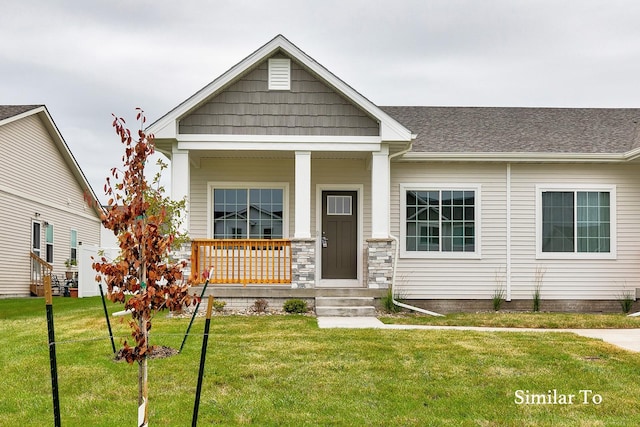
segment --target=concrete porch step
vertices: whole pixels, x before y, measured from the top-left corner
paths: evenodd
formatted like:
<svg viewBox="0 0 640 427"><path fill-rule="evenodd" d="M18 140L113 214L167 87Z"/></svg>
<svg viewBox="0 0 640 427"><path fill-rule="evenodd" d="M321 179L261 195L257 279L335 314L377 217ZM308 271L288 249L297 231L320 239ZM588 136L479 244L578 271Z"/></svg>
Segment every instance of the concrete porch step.
<svg viewBox="0 0 640 427"><path fill-rule="evenodd" d="M315 302L316 315L320 317L328 316L335 317L352 317L375 316L376 312L373 297L316 297Z"/></svg>
<svg viewBox="0 0 640 427"><path fill-rule="evenodd" d="M337 297L315 297L316 306L333 306L346 307L369 306L374 306L374 297L347 297L339 296Z"/></svg>
<svg viewBox="0 0 640 427"><path fill-rule="evenodd" d="M376 311L374 306L322 306L320 307L316 306L316 315L319 317L370 317L376 315Z"/></svg>

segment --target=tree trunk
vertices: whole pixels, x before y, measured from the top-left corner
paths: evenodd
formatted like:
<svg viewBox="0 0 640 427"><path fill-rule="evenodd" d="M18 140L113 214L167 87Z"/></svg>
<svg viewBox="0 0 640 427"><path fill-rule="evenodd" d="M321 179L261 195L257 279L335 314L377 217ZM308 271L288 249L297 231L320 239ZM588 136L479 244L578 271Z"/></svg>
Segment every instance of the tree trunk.
<svg viewBox="0 0 640 427"><path fill-rule="evenodd" d="M148 426L148 362L147 364L148 358L145 352L145 357L139 361L138 384L138 403L139 407L138 412L138 427L144 427ZM139 325L144 335L145 342L148 349L148 342L147 319L141 319Z"/></svg>

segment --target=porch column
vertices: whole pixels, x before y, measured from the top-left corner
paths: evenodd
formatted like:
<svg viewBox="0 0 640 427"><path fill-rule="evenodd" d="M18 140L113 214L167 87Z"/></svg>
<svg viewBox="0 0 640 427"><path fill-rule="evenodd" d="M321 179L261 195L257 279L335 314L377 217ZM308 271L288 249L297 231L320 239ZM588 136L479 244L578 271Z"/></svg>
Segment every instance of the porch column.
<svg viewBox="0 0 640 427"><path fill-rule="evenodd" d="M295 151L295 210L294 215L295 221L294 238L299 239L307 239L311 238L311 214L310 210L311 198L311 151Z"/></svg>
<svg viewBox="0 0 640 427"><path fill-rule="evenodd" d="M174 146L172 150L171 171L171 199L175 201L179 201L186 198L186 210L183 223L181 227L182 231L188 231L189 225L189 190L190 184L189 150L179 150Z"/></svg>
<svg viewBox="0 0 640 427"><path fill-rule="evenodd" d="M384 239L389 238L390 231L389 228L389 216L390 190L389 151L388 146L383 144L379 152L372 152L371 173L371 182L372 186L371 195L371 221L372 233L371 237L374 239Z"/></svg>

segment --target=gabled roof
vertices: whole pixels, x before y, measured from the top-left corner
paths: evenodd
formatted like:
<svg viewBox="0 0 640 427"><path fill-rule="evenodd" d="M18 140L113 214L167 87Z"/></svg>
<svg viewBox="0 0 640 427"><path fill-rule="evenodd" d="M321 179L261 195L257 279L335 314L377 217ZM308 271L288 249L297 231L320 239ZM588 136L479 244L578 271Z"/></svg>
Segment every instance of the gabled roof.
<svg viewBox="0 0 640 427"><path fill-rule="evenodd" d="M43 107L43 105L0 105L0 122L4 120L21 114L32 110L39 107Z"/></svg>
<svg viewBox="0 0 640 427"><path fill-rule="evenodd" d="M280 50L298 62L335 90L380 122L380 133L382 141L395 141L410 142L412 137L411 132L382 110L309 56L288 40L280 34L240 62L148 127L147 132L154 134L157 139L166 139L177 138L177 121L211 97L275 53Z"/></svg>
<svg viewBox="0 0 640 427"><path fill-rule="evenodd" d="M465 107L412 107L390 106L381 108L417 135L412 148L412 155L444 153L477 155L485 153L489 156L524 153L536 155L583 155L587 157L602 158L620 156L631 157L640 146L640 109L560 108L523 108Z"/></svg>
<svg viewBox="0 0 640 427"><path fill-rule="evenodd" d="M93 207L99 215L103 212L97 197L65 141L48 111L45 105L0 105L0 126L13 122L32 115L37 115L40 119L47 130L51 138L63 157L77 181L83 190L91 196Z"/></svg>

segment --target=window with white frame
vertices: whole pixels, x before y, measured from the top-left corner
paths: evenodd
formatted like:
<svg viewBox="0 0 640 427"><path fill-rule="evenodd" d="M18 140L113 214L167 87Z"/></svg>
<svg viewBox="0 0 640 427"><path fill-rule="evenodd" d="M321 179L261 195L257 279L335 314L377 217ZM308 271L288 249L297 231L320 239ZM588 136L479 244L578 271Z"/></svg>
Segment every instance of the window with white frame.
<svg viewBox="0 0 640 427"><path fill-rule="evenodd" d="M538 229L538 257L567 255L608 256L615 255L615 187L587 187L581 188L555 187L538 187L538 209L539 214Z"/></svg>
<svg viewBox="0 0 640 427"><path fill-rule="evenodd" d="M70 259L77 262L77 230L72 229L70 233Z"/></svg>
<svg viewBox="0 0 640 427"><path fill-rule="evenodd" d="M53 225L45 222L45 261L48 263L54 263L54 242Z"/></svg>
<svg viewBox="0 0 640 427"><path fill-rule="evenodd" d="M212 226L214 239L276 239L283 238L284 226L284 202L285 192L284 188L272 188L237 187L233 188L212 188L213 204L213 219Z"/></svg>
<svg viewBox="0 0 640 427"><path fill-rule="evenodd" d="M440 187L409 185L401 185L401 220L402 252L404 256L453 256L472 256L479 255L479 187L444 186Z"/></svg>

